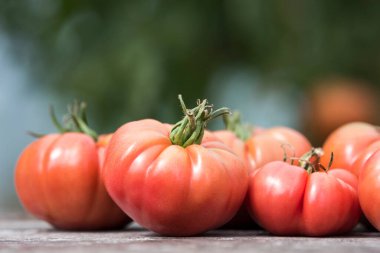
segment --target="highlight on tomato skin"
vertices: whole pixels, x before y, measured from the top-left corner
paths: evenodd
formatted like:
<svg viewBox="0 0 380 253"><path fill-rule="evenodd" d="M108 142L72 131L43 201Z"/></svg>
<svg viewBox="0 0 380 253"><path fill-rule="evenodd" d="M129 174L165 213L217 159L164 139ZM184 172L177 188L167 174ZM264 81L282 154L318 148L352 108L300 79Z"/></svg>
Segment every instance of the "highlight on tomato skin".
<svg viewBox="0 0 380 253"><path fill-rule="evenodd" d="M49 134L39 138L26 147L21 154L15 167L15 186L17 194L21 203L26 210L36 217L46 221L57 229L72 230L92 230L121 229L132 220L112 201L106 191L101 173L103 167L104 153L109 141L105 136L97 137L91 129L86 125L85 118L76 118L81 121L80 126L71 121L71 125L57 126L63 133ZM54 123L59 124L54 117ZM86 131L92 131L89 136ZM78 111L75 117L80 116Z"/></svg>
<svg viewBox="0 0 380 253"><path fill-rule="evenodd" d="M211 133L204 130L207 121L229 111L225 109L212 110L206 100L200 101L194 109L187 109L180 96L180 101L185 115L183 119L171 127L156 120L146 119L127 123L119 128L114 134L107 150L104 174L106 188L116 203L135 221L142 226L159 234L170 236L188 236L200 234L219 227L228 222L238 210L244 199L248 184L248 173L246 167L236 154Z"/></svg>
<svg viewBox="0 0 380 253"><path fill-rule="evenodd" d="M273 234L278 235L290 236L294 235L313 236L320 236L339 235L349 233L357 224L361 215L361 211L358 199L357 184L357 178L351 173L343 169L327 170L329 171L320 170L318 166L314 166L310 167L308 163L297 166L281 161L275 161L266 164L261 168L255 171L250 175L248 195L248 208L253 219L266 230Z"/></svg>
<svg viewBox="0 0 380 253"><path fill-rule="evenodd" d="M323 145L324 154L321 158L321 162L325 167L329 162L331 153L334 153L334 160L331 168L343 168L348 170L358 176L359 176L361 168L378 144L374 144L380 141L380 132L378 127L364 122L351 122L338 128L329 135Z"/></svg>

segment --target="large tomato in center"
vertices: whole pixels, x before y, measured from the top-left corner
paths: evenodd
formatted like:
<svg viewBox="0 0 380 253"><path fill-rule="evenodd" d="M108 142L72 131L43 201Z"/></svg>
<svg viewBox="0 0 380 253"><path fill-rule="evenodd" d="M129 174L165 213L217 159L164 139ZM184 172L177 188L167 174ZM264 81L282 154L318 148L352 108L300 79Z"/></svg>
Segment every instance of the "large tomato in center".
<svg viewBox="0 0 380 253"><path fill-rule="evenodd" d="M238 156L231 151L226 145L204 129L206 122L220 114L221 110L211 110L209 106L205 104L205 100L192 110L188 110L180 97L186 116L173 127L150 119L127 123L118 129L113 136L107 151L104 176L107 189L113 199L132 219L144 227L161 234L173 236L185 236L197 234L219 227L229 221L238 210L244 199L248 183L248 173L245 166Z"/></svg>

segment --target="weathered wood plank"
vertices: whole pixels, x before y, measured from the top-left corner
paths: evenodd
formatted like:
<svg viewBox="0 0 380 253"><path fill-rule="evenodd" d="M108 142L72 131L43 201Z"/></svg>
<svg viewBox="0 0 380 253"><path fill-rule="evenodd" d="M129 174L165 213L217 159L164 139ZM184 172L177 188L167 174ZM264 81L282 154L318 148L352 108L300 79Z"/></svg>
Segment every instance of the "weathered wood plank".
<svg viewBox="0 0 380 253"><path fill-rule="evenodd" d="M272 236L263 231L221 230L211 231L201 236L172 238L168 237L163 237L141 228L135 224L120 231L100 232L76 232L58 231L50 227L47 223L28 217L0 217L0 252L89 252L93 253L102 252L181 252L213 253L234 252L248 253L263 252L283 253L308 252L318 252L341 253L358 252L362 253L369 252L380 252L380 233L357 231L348 236L342 237L317 238L299 237L280 237Z"/></svg>

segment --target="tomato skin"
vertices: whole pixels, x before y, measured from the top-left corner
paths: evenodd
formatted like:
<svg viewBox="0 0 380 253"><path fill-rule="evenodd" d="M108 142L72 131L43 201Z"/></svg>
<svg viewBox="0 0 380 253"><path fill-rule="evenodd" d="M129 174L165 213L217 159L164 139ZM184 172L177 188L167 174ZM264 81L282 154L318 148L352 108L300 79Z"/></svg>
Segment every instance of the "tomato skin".
<svg viewBox="0 0 380 253"><path fill-rule="evenodd" d="M364 155L359 159L362 152L374 143L380 140L380 132L375 126L362 122L353 122L340 127L330 134L323 146L324 154L321 158L321 163L326 167L329 162L331 154L333 151L334 157L331 169L338 168L343 168L348 170L358 176L362 165L363 159L368 159L368 155ZM372 152L369 149L368 152Z"/></svg>
<svg viewBox="0 0 380 253"><path fill-rule="evenodd" d="M290 128L284 127L274 127L262 131L254 135L246 141L247 152L250 163L250 167L254 170L260 168L269 162L275 161L279 161L283 160L284 156L284 150L286 151L287 157L299 157L306 152L311 149L311 145L307 138L297 131Z"/></svg>
<svg viewBox="0 0 380 253"><path fill-rule="evenodd" d="M233 132L226 130L217 131L213 133L219 138L239 156L244 161L251 172L261 167L267 163L273 161L281 161L284 157L284 149L288 157L299 157L311 149L311 145L307 138L297 131L287 127L274 127L267 129L259 129L259 131L254 131L251 137L244 142L237 137Z"/></svg>
<svg viewBox="0 0 380 253"><path fill-rule="evenodd" d="M248 168L249 168L249 161L247 155L247 151L245 146L245 142L237 137L234 133L228 130L221 130L217 131L214 131L213 134L229 147L237 156L241 158Z"/></svg>
<svg viewBox="0 0 380 253"><path fill-rule="evenodd" d="M362 170L366 165L367 163L375 153L376 152L379 150L380 150L380 140L374 142L373 143L360 152L352 166L352 169L357 176L360 177L360 174Z"/></svg>
<svg viewBox="0 0 380 253"><path fill-rule="evenodd" d="M100 167L101 177L103 174L104 163L105 161L106 151L108 147L108 145L113 135L114 134L104 134L99 136L97 141L96 144L98 156L99 164L101 165Z"/></svg>
<svg viewBox="0 0 380 253"><path fill-rule="evenodd" d="M206 133L201 145L191 145L185 148L171 143L169 136L171 127L154 120L147 119L128 123L119 128L112 138L107 152L104 177L107 189L113 199L131 218L144 227L160 234L174 236L185 236L198 234L220 226L227 222L238 210L244 198L248 182L248 174L246 168L239 158L228 148L210 133Z"/></svg>
<svg viewBox="0 0 380 253"><path fill-rule="evenodd" d="M371 224L380 232L380 199L379 195L380 187L380 148L375 152L374 152L365 165L361 170L359 178L358 191L360 204L363 212L366 217Z"/></svg>
<svg viewBox="0 0 380 253"><path fill-rule="evenodd" d="M318 236L335 235L349 232L358 222L360 215L360 208L358 200L356 187L357 181L355 176L344 170L335 169L335 171L323 172L315 172L309 175L303 168L278 161L267 163L265 166L253 172L250 177L248 199L248 206L253 219L265 229L271 233L278 235L295 235Z"/></svg>
<svg viewBox="0 0 380 253"><path fill-rule="evenodd" d="M248 172L249 172L249 168L250 164L246 152L245 143L240 139L232 132L228 130L221 130L213 132L215 136L219 138L225 144L232 149L232 150L244 163ZM226 224L221 228L228 229L259 229L258 225L253 221L248 212L245 203L243 203L239 210L233 218Z"/></svg>
<svg viewBox="0 0 380 253"><path fill-rule="evenodd" d="M101 175L101 155L97 152L104 152L105 143L100 144L101 148L87 135L80 133L67 133L63 134L49 134L31 143L21 154L15 169L15 185L17 193L22 204L31 214L48 222L58 229L77 230L113 229L124 227L130 220L114 203L106 191Z"/></svg>

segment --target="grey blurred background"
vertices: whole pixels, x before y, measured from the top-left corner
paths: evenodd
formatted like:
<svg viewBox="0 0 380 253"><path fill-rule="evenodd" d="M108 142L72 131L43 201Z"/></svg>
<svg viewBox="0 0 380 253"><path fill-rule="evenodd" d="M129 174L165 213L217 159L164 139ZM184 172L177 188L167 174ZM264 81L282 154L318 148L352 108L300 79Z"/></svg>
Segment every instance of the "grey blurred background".
<svg viewBox="0 0 380 253"><path fill-rule="evenodd" d="M206 98L217 107L226 106L240 111L245 122L265 127L284 125L299 129L316 145L320 145L329 133L338 126L354 119L379 124L380 47L380 2L347 0L327 1L247 1L243 0L205 1L169 1L149 0L145 1L3 0L0 4L0 117L1 121L0 168L0 212L7 212L21 209L14 191L13 180L14 167L21 150L34 139L25 133L29 130L46 133L55 131L48 116L48 105L54 105L59 116L65 112L66 104L76 99L87 101L91 126L99 132L112 132L125 122L150 117L172 124L182 116L176 94L181 93L189 106L194 105L196 98ZM219 129L224 126L219 121L210 125L210 129Z"/></svg>

